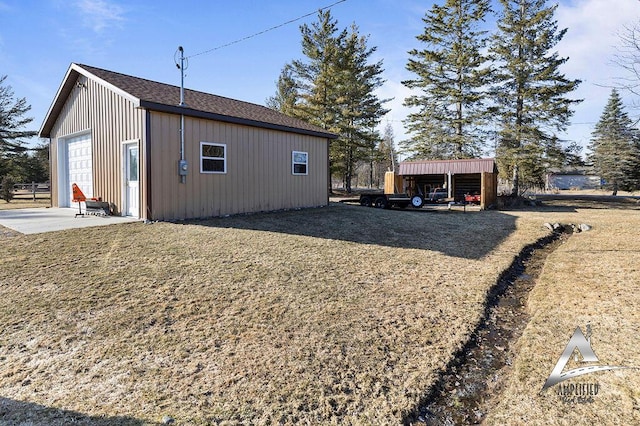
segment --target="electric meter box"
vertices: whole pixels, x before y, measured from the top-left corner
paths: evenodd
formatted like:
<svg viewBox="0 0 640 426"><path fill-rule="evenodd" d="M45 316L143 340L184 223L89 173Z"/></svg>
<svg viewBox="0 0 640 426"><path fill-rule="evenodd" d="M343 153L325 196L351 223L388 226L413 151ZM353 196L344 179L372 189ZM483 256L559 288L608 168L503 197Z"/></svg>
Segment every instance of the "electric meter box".
<svg viewBox="0 0 640 426"><path fill-rule="evenodd" d="M186 160L179 160L178 167L180 176L186 176L188 173L188 165Z"/></svg>

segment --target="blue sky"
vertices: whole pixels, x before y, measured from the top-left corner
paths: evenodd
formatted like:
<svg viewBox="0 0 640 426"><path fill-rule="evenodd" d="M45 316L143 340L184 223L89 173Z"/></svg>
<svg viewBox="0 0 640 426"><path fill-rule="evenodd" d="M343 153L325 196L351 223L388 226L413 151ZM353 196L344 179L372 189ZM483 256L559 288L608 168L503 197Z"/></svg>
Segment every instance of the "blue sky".
<svg viewBox="0 0 640 426"><path fill-rule="evenodd" d="M194 55L242 38L330 5L337 0L132 1L118 0L0 0L0 75L8 75L7 81L18 97L25 97L32 107L33 129L38 130L71 61L81 63L179 86L181 76L173 61L178 45L184 46L186 56ZM584 80L574 97L585 101L576 108L572 125L564 137L587 145L594 122L598 120L616 78L624 73L612 63L622 28L640 22L640 2L636 0L561 0L556 16L560 28L570 29L558 48L561 56L570 58L563 69L567 77ZM314 15L243 42L190 58L185 87L261 104L275 92L275 83L284 64L301 57L299 25L315 21ZM414 38L423 31L422 17L434 2L409 0L347 0L332 7L332 13L341 28L357 23L362 34L370 36L369 44L378 48L375 59L384 61L386 84L379 90L382 98L395 98L386 106L392 110L382 123L392 123L397 141L407 138L401 122L408 112L401 104L409 92L400 82L412 77L405 69L408 50L421 47ZM626 101L630 104L636 99L623 92Z"/></svg>

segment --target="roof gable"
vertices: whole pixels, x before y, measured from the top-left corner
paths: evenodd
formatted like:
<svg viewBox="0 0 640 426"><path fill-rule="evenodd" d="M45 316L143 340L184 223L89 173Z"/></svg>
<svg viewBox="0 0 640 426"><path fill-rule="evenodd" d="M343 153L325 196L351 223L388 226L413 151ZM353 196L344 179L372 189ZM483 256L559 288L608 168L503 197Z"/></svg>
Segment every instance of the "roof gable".
<svg viewBox="0 0 640 426"><path fill-rule="evenodd" d="M138 106L146 109L227 122L328 138L338 137L317 126L312 125L302 120L288 116L264 106L193 90L185 89L185 106L179 106L180 98L180 87L80 64L71 64L40 130L40 137L49 137L49 133L77 79L80 74L92 78L129 99Z"/></svg>

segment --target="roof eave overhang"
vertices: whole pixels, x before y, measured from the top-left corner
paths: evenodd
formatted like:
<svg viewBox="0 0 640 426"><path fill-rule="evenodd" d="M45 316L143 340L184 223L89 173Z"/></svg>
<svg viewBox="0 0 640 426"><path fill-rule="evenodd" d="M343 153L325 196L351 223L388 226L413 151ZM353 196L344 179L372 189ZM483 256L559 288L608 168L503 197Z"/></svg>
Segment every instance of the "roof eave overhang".
<svg viewBox="0 0 640 426"><path fill-rule="evenodd" d="M188 116L198 118L208 119L223 122L281 131L329 139L337 139L338 135L327 132L316 131L281 125L265 122L220 114L197 110L177 105L173 106L149 101L141 100L139 106L148 110Z"/></svg>
<svg viewBox="0 0 640 426"><path fill-rule="evenodd" d="M94 75L77 64L72 63L66 73L42 124L38 134L42 138L49 138L52 129L65 103L75 86L76 81L79 75L83 75L96 81L110 90L133 102L134 106L139 107L141 103L139 99L106 81Z"/></svg>

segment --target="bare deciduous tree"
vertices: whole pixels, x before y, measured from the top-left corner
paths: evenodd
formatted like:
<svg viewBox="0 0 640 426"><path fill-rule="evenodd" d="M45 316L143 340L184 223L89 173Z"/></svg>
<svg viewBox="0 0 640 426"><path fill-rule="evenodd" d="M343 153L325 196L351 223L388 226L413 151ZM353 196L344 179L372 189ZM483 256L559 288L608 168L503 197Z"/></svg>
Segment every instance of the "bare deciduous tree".
<svg viewBox="0 0 640 426"><path fill-rule="evenodd" d="M619 88L627 90L636 95L640 96L640 22L632 26L625 26L623 30L619 35L621 44L617 48L618 53L614 57L613 62L624 70L625 70L627 75L618 78L619 84Z"/></svg>

